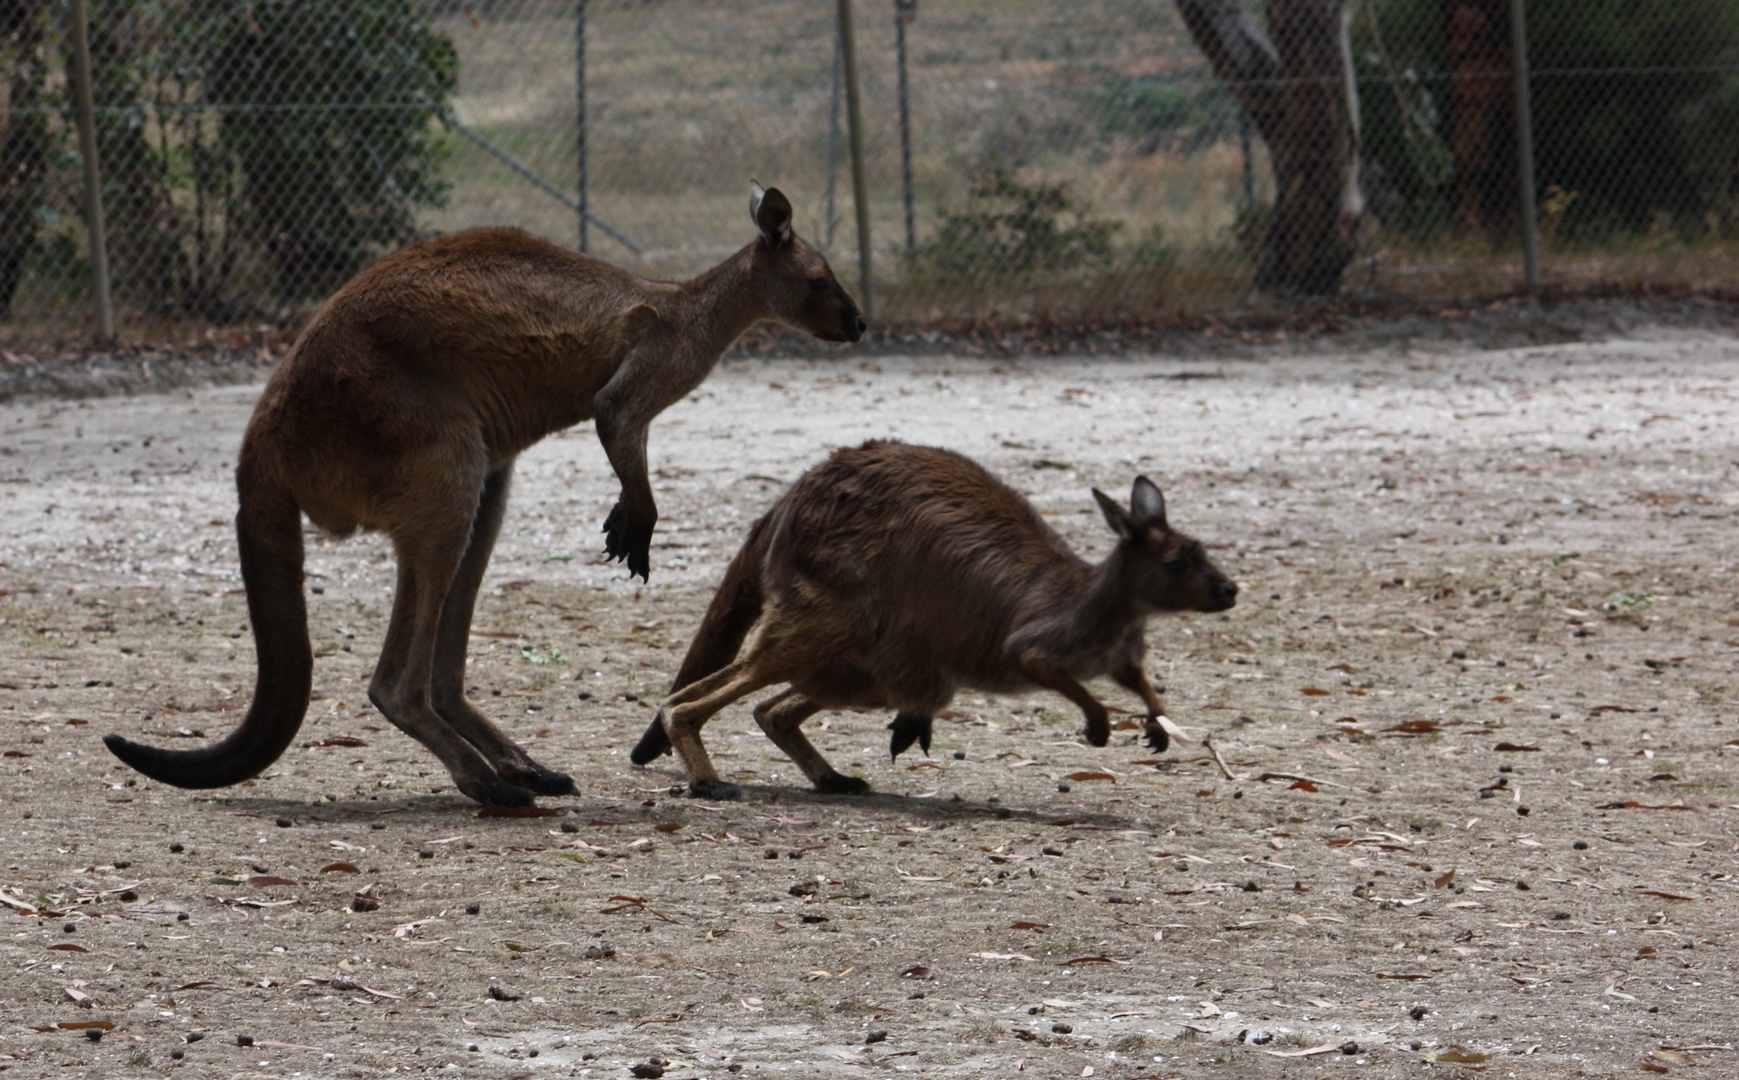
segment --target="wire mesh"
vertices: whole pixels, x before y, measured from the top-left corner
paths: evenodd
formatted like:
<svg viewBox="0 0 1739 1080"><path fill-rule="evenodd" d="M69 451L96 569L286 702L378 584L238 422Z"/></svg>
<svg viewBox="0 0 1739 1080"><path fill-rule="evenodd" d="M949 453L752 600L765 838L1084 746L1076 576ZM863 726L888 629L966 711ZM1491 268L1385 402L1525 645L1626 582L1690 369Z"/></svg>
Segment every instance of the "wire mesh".
<svg viewBox="0 0 1739 1080"><path fill-rule="evenodd" d="M125 333L148 336L202 324L293 323L374 257L421 236L478 225L513 224L573 247L583 242L592 253L653 277L682 278L708 267L752 238L745 198L750 177L783 188L797 207L797 230L828 252L843 280L855 284L857 247L835 0L88 0L96 125L115 299ZM1259 78L1220 62L1189 11L1229 6L1155 0L855 0L866 184L879 316L894 320L1153 316L1228 311L1251 303L1295 304L1327 291L1450 298L1513 288L1521 275L1510 0L1247 0L1257 42L1283 61ZM1548 282L1733 287L1739 198L1739 7L1728 1L1528 0L1536 187ZM0 303L15 337L90 325L91 271L68 74L66 4L52 0L0 0ZM1276 195L1308 189L1310 169L1340 169L1352 182L1299 210ZM1337 267L1329 279L1284 271L1284 257ZM1324 229L1293 229L1291 213L1316 214ZM1315 65L1288 67L1288 49Z"/></svg>

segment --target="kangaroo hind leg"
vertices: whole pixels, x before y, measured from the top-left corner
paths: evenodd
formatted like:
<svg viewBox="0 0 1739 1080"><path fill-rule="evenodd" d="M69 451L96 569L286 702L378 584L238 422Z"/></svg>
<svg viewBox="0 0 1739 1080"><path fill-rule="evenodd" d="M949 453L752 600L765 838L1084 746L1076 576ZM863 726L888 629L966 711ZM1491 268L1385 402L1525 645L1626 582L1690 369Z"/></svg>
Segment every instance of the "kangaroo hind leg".
<svg viewBox="0 0 1739 1080"><path fill-rule="evenodd" d="M799 766L819 793L861 795L870 792L870 785L862 779L841 774L832 767L801 731L800 725L823 707L794 689L788 690L758 705L753 712L756 721L769 738Z"/></svg>
<svg viewBox="0 0 1739 1080"><path fill-rule="evenodd" d="M476 596L500 530L510 488L513 465L511 461L487 474L470 528L469 541L443 601L436 640L430 689L432 707L457 733L478 750L504 780L539 794L553 796L578 794L571 777L538 764L519 745L471 704L464 692L466 657Z"/></svg>
<svg viewBox="0 0 1739 1080"><path fill-rule="evenodd" d="M477 499L477 487L464 490L454 483L443 498L429 498L417 520L391 530L398 558L398 573L392 613L380 657L369 686L369 698L388 720L432 751L444 763L460 792L485 805L519 806L532 804L533 792L502 779L487 758L434 709L431 686L443 606L465 553Z"/></svg>

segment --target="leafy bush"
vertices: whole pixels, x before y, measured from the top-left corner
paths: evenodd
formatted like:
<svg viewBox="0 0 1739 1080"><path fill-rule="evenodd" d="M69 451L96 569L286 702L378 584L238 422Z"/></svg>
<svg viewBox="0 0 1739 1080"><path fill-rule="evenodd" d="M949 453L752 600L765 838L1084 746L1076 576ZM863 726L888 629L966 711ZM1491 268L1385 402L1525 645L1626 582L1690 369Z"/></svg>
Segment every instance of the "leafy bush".
<svg viewBox="0 0 1739 1080"><path fill-rule="evenodd" d="M937 232L908 256L909 264L927 274L970 279L1015 279L1109 263L1112 257L1111 239L1121 223L1090 219L1073 203L1065 184L1021 183L1008 168L998 165L985 169L973 180L965 207L945 212Z"/></svg>

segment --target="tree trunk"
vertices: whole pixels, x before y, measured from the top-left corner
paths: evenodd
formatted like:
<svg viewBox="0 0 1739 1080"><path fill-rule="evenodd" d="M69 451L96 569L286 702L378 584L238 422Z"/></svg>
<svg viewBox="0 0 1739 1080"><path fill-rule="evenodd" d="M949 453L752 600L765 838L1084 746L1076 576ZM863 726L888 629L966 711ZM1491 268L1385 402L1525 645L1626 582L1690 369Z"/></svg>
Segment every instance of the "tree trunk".
<svg viewBox="0 0 1739 1080"><path fill-rule="evenodd" d="M1448 107L1449 144L1455 163L1453 195L1457 223L1464 228L1485 231L1496 240L1513 230L1519 213L1511 39L1508 9L1510 0L1442 0L1449 68Z"/></svg>
<svg viewBox="0 0 1739 1080"><path fill-rule="evenodd" d="M1357 175L1357 107L1352 89L1343 0L1268 0L1270 34L1265 34L1239 0L1176 0L1178 9L1197 44L1249 114L1269 149L1278 197L1254 284L1257 291L1282 297L1332 295L1339 290L1345 270L1355 255L1355 232L1364 208Z"/></svg>
<svg viewBox="0 0 1739 1080"><path fill-rule="evenodd" d="M46 116L40 110L44 107L47 70L43 0L0 0L0 45L11 57L4 112L0 114L0 320L7 319L25 266L36 245L40 210L45 197L50 141Z"/></svg>

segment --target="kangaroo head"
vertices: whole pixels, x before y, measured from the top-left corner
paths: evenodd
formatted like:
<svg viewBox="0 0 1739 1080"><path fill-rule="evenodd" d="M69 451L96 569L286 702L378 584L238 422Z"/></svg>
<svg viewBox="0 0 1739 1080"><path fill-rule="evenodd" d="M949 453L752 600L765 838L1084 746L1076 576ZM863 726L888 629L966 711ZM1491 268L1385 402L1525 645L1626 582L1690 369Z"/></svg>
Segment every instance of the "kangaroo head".
<svg viewBox="0 0 1739 1080"><path fill-rule="evenodd" d="M796 235L791 227L792 203L777 189L764 189L752 182L750 212L761 235L753 255L753 266L772 319L831 342L857 342L868 326L857 304L838 282L823 255Z"/></svg>
<svg viewBox="0 0 1739 1080"><path fill-rule="evenodd" d="M1149 610L1216 612L1233 608L1239 588L1211 561L1200 541L1170 528L1166 519L1165 500L1159 488L1143 476L1135 479L1128 509L1097 489L1092 491L1109 525L1119 537L1120 568L1133 595Z"/></svg>

